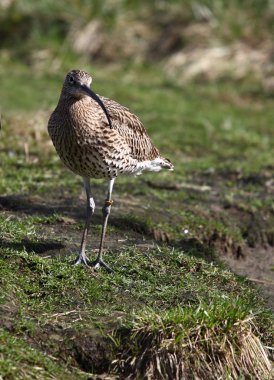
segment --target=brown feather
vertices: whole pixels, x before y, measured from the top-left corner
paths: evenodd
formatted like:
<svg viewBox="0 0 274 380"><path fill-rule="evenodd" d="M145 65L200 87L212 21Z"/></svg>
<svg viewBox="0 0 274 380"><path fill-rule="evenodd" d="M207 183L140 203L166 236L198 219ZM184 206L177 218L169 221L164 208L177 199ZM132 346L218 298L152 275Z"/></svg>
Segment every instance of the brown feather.
<svg viewBox="0 0 274 380"><path fill-rule="evenodd" d="M139 161L148 160L152 160L159 157L159 152L152 142L144 126L138 117L134 114L127 108L114 101L103 96L98 95L101 99L105 105L110 115L113 127L119 134L125 140L129 146L131 150L131 156ZM102 119L106 121L105 117Z"/></svg>
<svg viewBox="0 0 274 380"><path fill-rule="evenodd" d="M156 160L157 162L152 169L156 166L160 169L165 168L172 170L173 166L168 159L162 158L152 142L139 118L127 108L114 101L102 96L100 98L107 110L110 117L113 128L109 126L106 115L98 103L81 91L81 83L89 87L92 78L86 73L75 69L67 75L57 107L51 116L48 125L48 130L57 152L64 163L70 170L84 177L107 178L113 178L123 174L139 174L144 170L151 170L148 166L150 162ZM79 81L80 85L74 87L68 82L72 74Z"/></svg>

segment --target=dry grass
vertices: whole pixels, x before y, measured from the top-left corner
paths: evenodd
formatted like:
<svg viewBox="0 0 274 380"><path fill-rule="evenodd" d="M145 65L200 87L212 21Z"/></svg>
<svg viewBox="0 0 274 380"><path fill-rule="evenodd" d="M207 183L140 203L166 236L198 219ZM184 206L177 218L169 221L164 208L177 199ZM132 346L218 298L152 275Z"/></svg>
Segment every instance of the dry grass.
<svg viewBox="0 0 274 380"><path fill-rule="evenodd" d="M250 316L243 320L237 320L231 325L229 320L220 320L212 326L210 320L210 310L206 319L199 321L201 314L208 312L204 309L198 311L196 323L189 324L189 315L176 315L176 313L186 313L182 310L177 310L172 316L173 324L169 312L164 316L146 314L142 317L136 317L135 325L126 336L124 349L119 360L114 363L114 367L121 369L127 379L170 379L174 380L185 379L237 379L241 378L248 379L270 379L271 365L266 352L260 340L256 335L255 327L253 323L253 317Z"/></svg>

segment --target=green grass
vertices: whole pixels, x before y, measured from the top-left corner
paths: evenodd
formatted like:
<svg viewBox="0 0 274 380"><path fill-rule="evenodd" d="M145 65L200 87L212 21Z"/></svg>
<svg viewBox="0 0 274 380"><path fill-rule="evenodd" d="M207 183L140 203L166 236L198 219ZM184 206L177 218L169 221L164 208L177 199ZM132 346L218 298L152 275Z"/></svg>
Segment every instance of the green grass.
<svg viewBox="0 0 274 380"><path fill-rule="evenodd" d="M214 358L222 363L227 375L246 375L234 369L232 361L222 361L232 345L235 359L248 350L241 338L251 337L250 346L258 343L257 336L266 346L271 344L271 315L260 296L247 280L235 275L218 262L225 248L233 253L246 244L248 216L256 215L259 231L273 236L273 204L271 186L273 167L273 103L252 83L189 84L182 89L165 77L159 67L146 64L90 65L65 52L60 55L60 69L57 74L52 74L50 67L30 70L28 65L8 57L0 63L2 127L0 145L0 232L0 282L2 291L0 297L0 376L8 379L83 378L109 370L120 373L139 371L129 360L139 363L142 343L146 339L148 355L155 341L161 351L164 363L174 351L179 359L183 352L202 369ZM115 270L111 275L81 267L73 267L69 264L75 256L80 240L84 217L84 203L81 179L63 168L52 147L46 130L47 120L58 99L65 72L73 67L82 67L93 74L93 90L127 106L140 116L157 147L176 164L174 173L117 179L114 192L114 203L108 234L115 247L106 249L106 260ZM92 187L97 206L92 233L91 248L99 234L99 216L106 186L104 180L93 181ZM169 243L155 242L156 233L168 235ZM98 361L90 349L97 344ZM144 364L146 370L155 364L147 359ZM206 343L205 336L210 336L210 345ZM197 335L200 339L196 346Z"/></svg>
<svg viewBox="0 0 274 380"><path fill-rule="evenodd" d="M248 102L253 103L252 94L249 94L248 89L242 88L236 93L233 85L227 84L215 86L202 85L188 86L182 91L179 87L167 85L166 79L160 71L142 66L129 68L129 73L131 78L130 87L121 70L95 67L91 68L86 66L87 71L94 73L94 82L93 87L95 91L127 105L140 116L158 146L168 155L172 154L173 159L178 160L174 174L180 176L184 173L199 169L210 170L213 166L215 170L238 170L246 173L258 171L273 164L271 153L273 146L273 130L270 125L274 115L271 101L263 98L254 99L259 107L249 107ZM3 75L2 84L4 95L1 104L4 116L19 111L48 110L56 104L65 72L61 75L32 78L32 74L27 67L17 66L10 69L15 72L11 81L9 72ZM247 107L236 101L241 97L247 100ZM225 98L225 93L232 93L231 100ZM214 112L211 111L214 103ZM152 74L157 76L154 80Z"/></svg>
<svg viewBox="0 0 274 380"><path fill-rule="evenodd" d="M170 20L177 24L179 20L186 24L193 22L199 23L203 20L204 8L206 8L209 18L214 21L214 31L221 41L229 42L241 39L252 42L255 44L260 42L262 38L270 37L273 30L273 8L270 2L255 0L251 1L247 0L243 1L237 0L230 1L229 5L224 1L208 0L199 5L189 0L183 2L179 0L156 2L152 2L123 0L116 3L109 1L97 1L88 2L83 0L72 3L67 0L63 0L57 3L53 0L49 0L39 3L33 0L14 2L10 7L3 7L0 20L1 24L0 32L3 46L14 47L13 52L23 58L27 58L29 49L38 49L47 45L55 52L60 51L60 44L66 52L67 46L65 38L71 26L85 24L95 17L101 20L107 29L111 33L122 17L129 19L129 21L141 19L150 23L152 28L165 27Z"/></svg>
<svg viewBox="0 0 274 380"><path fill-rule="evenodd" d="M202 338L207 331L213 340L221 340L225 337L233 343L233 339L239 339L238 325L252 317L252 324L247 326L256 335L260 334L266 343L270 340L270 315L262 306L261 302L247 282L226 271L204 261L193 258L181 251L160 247L145 253L133 247L124 251L107 253L106 260L116 269L112 275L101 272L96 274L82 267L72 267L69 263L71 257L59 259L47 259L21 249L11 248L2 249L0 263L2 296L1 303L5 314L0 313L5 326L12 326L11 332L2 331L0 335L3 342L2 357L8 359L0 363L1 375L9 375L13 378L26 378L31 375L35 378L58 378L60 373L72 371L76 358L74 351L71 347L71 340L66 337L67 332L74 331L74 335L83 334L85 330L95 329L109 339L109 345L115 342L109 354L112 359L117 355L129 355L129 345L140 344L141 351L144 347L135 333L143 326L147 326L153 333L158 342L157 331L162 331L167 337L171 334L177 345L185 345L189 339L195 341L195 330ZM123 341L125 328L130 333L130 340ZM130 349L131 355L138 356L138 348ZM43 357L41 350L51 354ZM31 343L26 350L26 340ZM120 316L117 320L110 316ZM49 332L54 337L48 339ZM118 320L123 321L122 328ZM62 347L57 343L62 340Z"/></svg>
<svg viewBox="0 0 274 380"><path fill-rule="evenodd" d="M68 380L76 377L83 380L87 377L79 371L67 370L66 367L55 363L54 358L49 358L42 352L30 346L25 340L14 335L0 328L0 340L1 344L0 349L0 366L1 376L6 379L55 379L60 378Z"/></svg>
<svg viewBox="0 0 274 380"><path fill-rule="evenodd" d="M174 173L164 173L159 176L151 175L133 179L122 178L117 181L114 191L114 199L118 199L119 209L112 212L121 220L114 225L131 223L126 217L124 202L128 197L141 207L133 207L129 212L137 218L135 225L138 231L154 234L155 230L164 231L175 246L180 240L197 239L201 242L210 242L214 236L229 242L229 250L236 252L246 236L246 230L239 221L242 215L259 211L267 215L267 219L262 217L263 234L271 237L271 225L273 221L273 202L267 187L273 168L273 131L271 125L274 115L271 101L262 95L252 95L246 83L236 89L232 84L208 85L204 84L188 85L183 91L174 84L168 81L160 70L146 65L129 65L125 67L90 67L86 65L85 69L94 75L93 87L97 92L113 98L129 107L140 116L153 140L163 155L170 158L176 164ZM51 204L57 214L64 205L64 199L70 198L73 205L84 212L83 205L76 200L82 189L81 179L64 170L51 146L46 130L47 118L57 101L64 74L40 76L31 81L31 74L26 66L9 65L10 74L3 76L2 86L5 90L5 97L2 103L3 111L0 176L0 193L8 195L22 194L35 204ZM105 189L105 181L93 181L95 199L98 207L103 200ZM227 209L239 209L239 219L227 217ZM210 211L215 205L221 208L218 218ZM206 248L198 255L214 257ZM164 187L168 184L176 186L174 192ZM195 191L184 185L196 185ZM30 89L23 96L21 89ZM149 182L160 187L149 186ZM254 102L257 107L250 107ZM56 199L53 206L51 199ZM245 101L236 102L240 98ZM207 189L201 190L205 184Z"/></svg>

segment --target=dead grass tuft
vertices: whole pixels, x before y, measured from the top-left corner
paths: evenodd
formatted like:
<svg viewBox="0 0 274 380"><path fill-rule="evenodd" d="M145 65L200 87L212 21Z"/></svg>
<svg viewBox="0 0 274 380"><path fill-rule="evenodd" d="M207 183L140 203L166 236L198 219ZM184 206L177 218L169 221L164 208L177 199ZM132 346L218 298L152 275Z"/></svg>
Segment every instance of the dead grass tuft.
<svg viewBox="0 0 274 380"><path fill-rule="evenodd" d="M228 321L210 326L198 321L196 325L186 327L188 318L175 317L177 324L167 323L166 317L154 316L154 320L149 320L147 315L143 317L139 317L134 321L135 326L125 334L125 347L119 360L114 363L115 367L122 371L127 379L139 378L146 379L219 379L223 378L234 379L244 378L249 379L270 379L271 365L261 341L255 334L252 318L237 321L228 328Z"/></svg>

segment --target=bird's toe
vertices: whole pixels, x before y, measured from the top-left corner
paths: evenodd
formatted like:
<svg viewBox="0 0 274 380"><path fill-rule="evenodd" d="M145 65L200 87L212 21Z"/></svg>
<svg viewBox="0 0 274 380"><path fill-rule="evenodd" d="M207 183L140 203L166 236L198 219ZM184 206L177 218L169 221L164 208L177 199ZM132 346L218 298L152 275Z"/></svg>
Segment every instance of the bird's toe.
<svg viewBox="0 0 274 380"><path fill-rule="evenodd" d="M85 266L90 266L92 264L90 260L87 257L79 256L78 257L70 263L75 266L82 264L87 265Z"/></svg>
<svg viewBox="0 0 274 380"><path fill-rule="evenodd" d="M112 273L114 271L101 259L96 259L96 260L90 263L89 265L93 267L94 267L95 270L99 270L100 268L104 268L108 273Z"/></svg>

